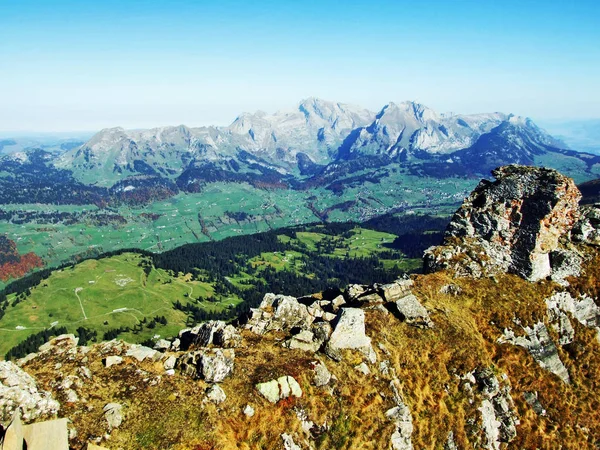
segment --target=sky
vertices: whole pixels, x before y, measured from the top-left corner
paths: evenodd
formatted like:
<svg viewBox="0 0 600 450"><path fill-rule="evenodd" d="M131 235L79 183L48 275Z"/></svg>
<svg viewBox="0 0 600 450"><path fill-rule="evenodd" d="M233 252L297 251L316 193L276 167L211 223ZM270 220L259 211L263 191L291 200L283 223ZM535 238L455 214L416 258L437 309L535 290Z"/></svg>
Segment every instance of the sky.
<svg viewBox="0 0 600 450"><path fill-rule="evenodd" d="M0 131L91 131L114 126L134 128L184 124L191 126L230 124L242 111L293 109L301 99L313 96L377 110L390 101L416 100L440 112L470 113L504 111L542 120L600 118L600 0L544 1L531 0L363 1L306 0L302 1L156 1L108 0L96 1L0 0Z"/></svg>

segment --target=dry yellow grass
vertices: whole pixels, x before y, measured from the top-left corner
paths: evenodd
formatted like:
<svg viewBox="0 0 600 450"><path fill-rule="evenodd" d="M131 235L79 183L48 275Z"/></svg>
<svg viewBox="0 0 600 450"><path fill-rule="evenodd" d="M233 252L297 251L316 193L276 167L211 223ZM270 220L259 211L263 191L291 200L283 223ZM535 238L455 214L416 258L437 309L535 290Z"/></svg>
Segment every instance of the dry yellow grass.
<svg viewBox="0 0 600 450"><path fill-rule="evenodd" d="M591 448L600 442L600 348L595 332L574 322L576 341L558 350L573 382L566 386L557 377L542 369L523 348L496 343L505 327L519 331L515 318L524 326L547 320L544 299L559 287L551 282L529 283L514 276L506 275L478 280L456 279L445 272L415 277L414 292L431 313L435 328L426 330L418 329L396 320L392 314L376 310L366 311L367 334L372 337L379 362L371 367L372 375L366 376L352 368L364 359L356 352L347 352L341 362L280 346L284 335L274 333L261 338L245 331L242 346L236 349L235 373L221 384L228 398L219 406L202 402L207 384L178 375L163 376L155 387L142 380L162 375L160 364L134 364L129 359L123 365L105 369L95 348L87 355L94 378L80 390L87 403L63 406L62 414L71 418L79 433L75 447L107 432L101 409L107 402L116 401L124 405L125 421L103 445L110 449L167 449L190 450L221 449L282 449L281 433L293 433L299 444L308 439L316 449L387 449L395 426L384 415L394 404L389 384L394 375L400 380L405 401L411 410L414 424L413 443L415 449L442 449L451 430L459 448L473 448L480 415L478 394L471 402L459 378L477 368L490 367L499 375L508 374L512 388L511 392L520 421L517 437L507 448L576 449ZM302 398L285 400L273 405L260 396L254 385L284 375L292 375L299 383L304 393ZM45 388L56 391L52 384L59 374L76 373L81 358L71 361L62 360L61 369L54 368L58 360L41 357L29 364L26 369L40 379ZM600 275L600 257L593 253L582 276L570 290L598 295ZM312 385L311 364L318 356L337 379L330 387L318 388ZM535 390L548 414L543 417L537 416L522 395ZM315 424L312 437L304 434L297 411L304 411ZM440 287L451 283L463 290L457 296L440 293ZM378 363L387 359L394 374L380 372ZM242 409L250 403L257 413L251 418L245 417ZM148 374L136 373L140 365Z"/></svg>

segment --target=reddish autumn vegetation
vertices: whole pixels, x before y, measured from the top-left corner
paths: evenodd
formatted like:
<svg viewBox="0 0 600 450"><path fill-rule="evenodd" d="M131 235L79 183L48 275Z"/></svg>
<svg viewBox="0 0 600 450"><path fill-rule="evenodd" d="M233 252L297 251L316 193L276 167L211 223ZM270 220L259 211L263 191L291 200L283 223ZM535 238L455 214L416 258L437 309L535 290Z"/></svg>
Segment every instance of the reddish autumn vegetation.
<svg viewBox="0 0 600 450"><path fill-rule="evenodd" d="M10 279L14 279L22 277L34 268L43 267L43 262L41 258L32 252L23 255L19 255L15 242L9 239L4 236L0 236L0 280L5 282Z"/></svg>

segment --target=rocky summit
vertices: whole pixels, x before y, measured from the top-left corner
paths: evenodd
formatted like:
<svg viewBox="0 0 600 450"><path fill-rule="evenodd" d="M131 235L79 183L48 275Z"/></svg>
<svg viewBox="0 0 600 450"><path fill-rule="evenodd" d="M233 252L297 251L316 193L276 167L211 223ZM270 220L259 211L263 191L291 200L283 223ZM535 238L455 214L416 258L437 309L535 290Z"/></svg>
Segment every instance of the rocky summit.
<svg viewBox="0 0 600 450"><path fill-rule="evenodd" d="M460 275L486 276L507 272L516 274L532 281L543 279L562 270L562 265L570 262L569 257L560 253L568 250L567 246L561 245L561 238L566 237L577 222L580 215L578 205L581 195L572 180L551 169L509 165L494 170L495 183L483 179L455 214L446 232L444 245L430 249L425 253L425 270L431 272L450 267Z"/></svg>
<svg viewBox="0 0 600 450"><path fill-rule="evenodd" d="M154 349L117 340L81 347L73 335L58 336L24 359L0 364L0 416L10 438L16 412L26 424L62 417L68 430L69 448L144 449L423 449L516 449L597 448L600 444L600 400L596 392L600 379L600 263L598 205L578 206L579 192L571 180L552 170L510 165L493 171L496 181L483 181L455 213L442 245L428 249L423 262L427 273L385 284L347 286L343 292L330 291L298 297L268 293L260 305L234 324L211 321L181 331L177 337L156 340Z"/></svg>

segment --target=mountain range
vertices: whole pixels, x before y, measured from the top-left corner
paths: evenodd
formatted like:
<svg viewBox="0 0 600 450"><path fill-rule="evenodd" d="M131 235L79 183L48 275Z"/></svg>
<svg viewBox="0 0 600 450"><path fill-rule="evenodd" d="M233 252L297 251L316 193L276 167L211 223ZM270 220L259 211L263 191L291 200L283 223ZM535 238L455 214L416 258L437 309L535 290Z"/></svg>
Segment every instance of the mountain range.
<svg viewBox="0 0 600 450"><path fill-rule="evenodd" d="M485 175L496 166L508 163L535 164L540 157L549 156L562 160L569 158L592 178L593 167L599 157L573 152L561 141L552 137L529 119L499 112L473 115L440 114L417 102L388 103L378 113L360 107L308 97L292 111L281 111L270 115L262 111L240 114L230 126L190 128L184 125L138 130L111 128L102 130L82 145L73 147L64 152L43 156L47 166L71 172L75 180L87 185L110 188L133 176L151 177L163 184L168 179L177 185L171 188L194 192L210 181L248 181L290 187L328 183L346 174L399 163L415 172L444 177L454 175ZM0 166L32 163L27 154L22 152L2 157Z"/></svg>

